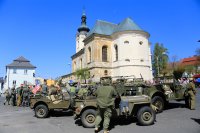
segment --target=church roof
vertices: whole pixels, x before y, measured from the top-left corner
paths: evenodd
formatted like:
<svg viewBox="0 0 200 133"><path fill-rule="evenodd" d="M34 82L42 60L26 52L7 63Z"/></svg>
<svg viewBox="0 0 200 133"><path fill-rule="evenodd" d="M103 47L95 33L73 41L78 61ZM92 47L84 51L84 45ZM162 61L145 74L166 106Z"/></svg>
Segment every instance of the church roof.
<svg viewBox="0 0 200 133"><path fill-rule="evenodd" d="M138 30L142 31L142 30L132 19L128 18L124 19L121 23L117 24L119 25L108 22L100 20L97 20L93 28L88 34L88 36L89 36L94 33L99 34L106 35L110 35L114 33L115 32L125 31L132 30Z"/></svg>
<svg viewBox="0 0 200 133"><path fill-rule="evenodd" d="M20 56L20 57L14 60L13 61L12 63L7 65L6 67L11 67L24 68L37 68L31 64L29 60L28 60L22 56Z"/></svg>

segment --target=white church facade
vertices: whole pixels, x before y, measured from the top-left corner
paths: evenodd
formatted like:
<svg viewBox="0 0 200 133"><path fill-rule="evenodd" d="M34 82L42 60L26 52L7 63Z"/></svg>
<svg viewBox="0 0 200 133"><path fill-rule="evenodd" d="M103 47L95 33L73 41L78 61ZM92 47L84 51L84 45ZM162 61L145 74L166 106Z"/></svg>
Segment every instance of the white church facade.
<svg viewBox="0 0 200 133"><path fill-rule="evenodd" d="M35 71L36 67L31 64L30 61L21 56L21 57L18 58L14 60L13 61L12 63L7 65L6 68L6 77L5 81L4 88L5 89L11 88L15 86L16 87L20 87L21 83L22 84L32 85L35 84Z"/></svg>
<svg viewBox="0 0 200 133"><path fill-rule="evenodd" d="M151 51L150 47L149 38L150 37L149 33L143 30L136 24L135 24L133 20L129 18L124 19L121 23L117 24L112 23L100 20L97 20L95 25L91 30L87 27L86 22L86 16L83 12L81 25L78 30L76 37L76 53L72 57L72 73L79 69L84 68L89 68L90 74L94 82L99 81L100 77L109 76L113 77L120 76L133 76L137 78L144 78L144 80L151 80L153 77L152 72Z"/></svg>

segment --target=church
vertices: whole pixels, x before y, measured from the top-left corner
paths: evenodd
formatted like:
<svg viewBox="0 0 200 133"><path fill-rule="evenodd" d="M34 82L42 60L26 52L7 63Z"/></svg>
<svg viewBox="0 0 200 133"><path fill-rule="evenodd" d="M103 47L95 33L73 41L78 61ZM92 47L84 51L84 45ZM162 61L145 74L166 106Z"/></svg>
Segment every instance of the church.
<svg viewBox="0 0 200 133"><path fill-rule="evenodd" d="M151 52L149 39L150 35L149 33L143 30L130 18L126 18L118 24L113 23L101 20L97 20L94 26L91 30L86 24L87 17L84 11L81 18L81 26L78 28L76 36L76 53L71 56L72 60L72 73L76 72L76 70L84 68L88 68L91 77L93 82L98 82L100 79L100 77L111 76L111 77L124 76L133 76L136 78L142 78L145 80L152 80L153 78L152 71Z"/></svg>

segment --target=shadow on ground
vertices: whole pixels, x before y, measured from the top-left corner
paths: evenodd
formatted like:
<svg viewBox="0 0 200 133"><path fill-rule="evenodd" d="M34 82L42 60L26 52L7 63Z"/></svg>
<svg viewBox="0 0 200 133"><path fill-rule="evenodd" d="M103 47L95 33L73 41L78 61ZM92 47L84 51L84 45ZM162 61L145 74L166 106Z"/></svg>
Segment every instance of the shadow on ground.
<svg viewBox="0 0 200 133"><path fill-rule="evenodd" d="M192 118L190 118L199 124L200 126L200 119Z"/></svg>
<svg viewBox="0 0 200 133"><path fill-rule="evenodd" d="M73 115L73 111L51 111L50 113L50 117L58 117L71 116Z"/></svg>
<svg viewBox="0 0 200 133"><path fill-rule="evenodd" d="M167 103L164 111L167 110L178 108L186 108L184 103L172 102L174 103Z"/></svg>

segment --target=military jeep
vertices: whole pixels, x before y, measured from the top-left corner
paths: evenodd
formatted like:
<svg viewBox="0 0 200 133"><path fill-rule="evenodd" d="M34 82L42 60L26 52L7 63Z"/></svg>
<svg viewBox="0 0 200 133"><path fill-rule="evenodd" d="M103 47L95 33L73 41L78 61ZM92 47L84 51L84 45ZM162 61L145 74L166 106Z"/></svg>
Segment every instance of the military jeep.
<svg viewBox="0 0 200 133"><path fill-rule="evenodd" d="M33 109L34 109L35 115L38 118L46 118L49 114L49 112L54 110L65 111L73 111L73 108L70 96L67 91L61 94L57 95L43 96L40 94L32 95L30 98L30 108Z"/></svg>
<svg viewBox="0 0 200 133"><path fill-rule="evenodd" d="M127 90L131 90L133 91L128 91L132 93L132 95L146 95L150 96L152 104L156 106L158 108L158 112L162 112L164 108L165 107L169 101L175 100L177 101L181 101L185 99L184 94L186 90L186 88L181 85L175 80L172 76L158 77L154 79L156 83L153 85L148 85L148 84L144 82L142 78L131 78L127 76L128 77L123 77L116 80L117 81L114 85L121 93L125 93L122 91ZM121 89L122 88L124 89Z"/></svg>
<svg viewBox="0 0 200 133"><path fill-rule="evenodd" d="M136 117L140 125L144 125L145 126L153 124L156 116L154 111L151 107L151 101L150 97L145 95L135 96L129 95L132 93L126 93L119 99L120 98L115 99L115 107L112 112L113 112L112 117L116 118L121 117L128 118L132 117ZM74 120L80 119L82 123L83 126L89 128L94 127L95 123L95 118L97 106L96 103L96 97L94 96L89 96L82 100L76 98L75 105Z"/></svg>

